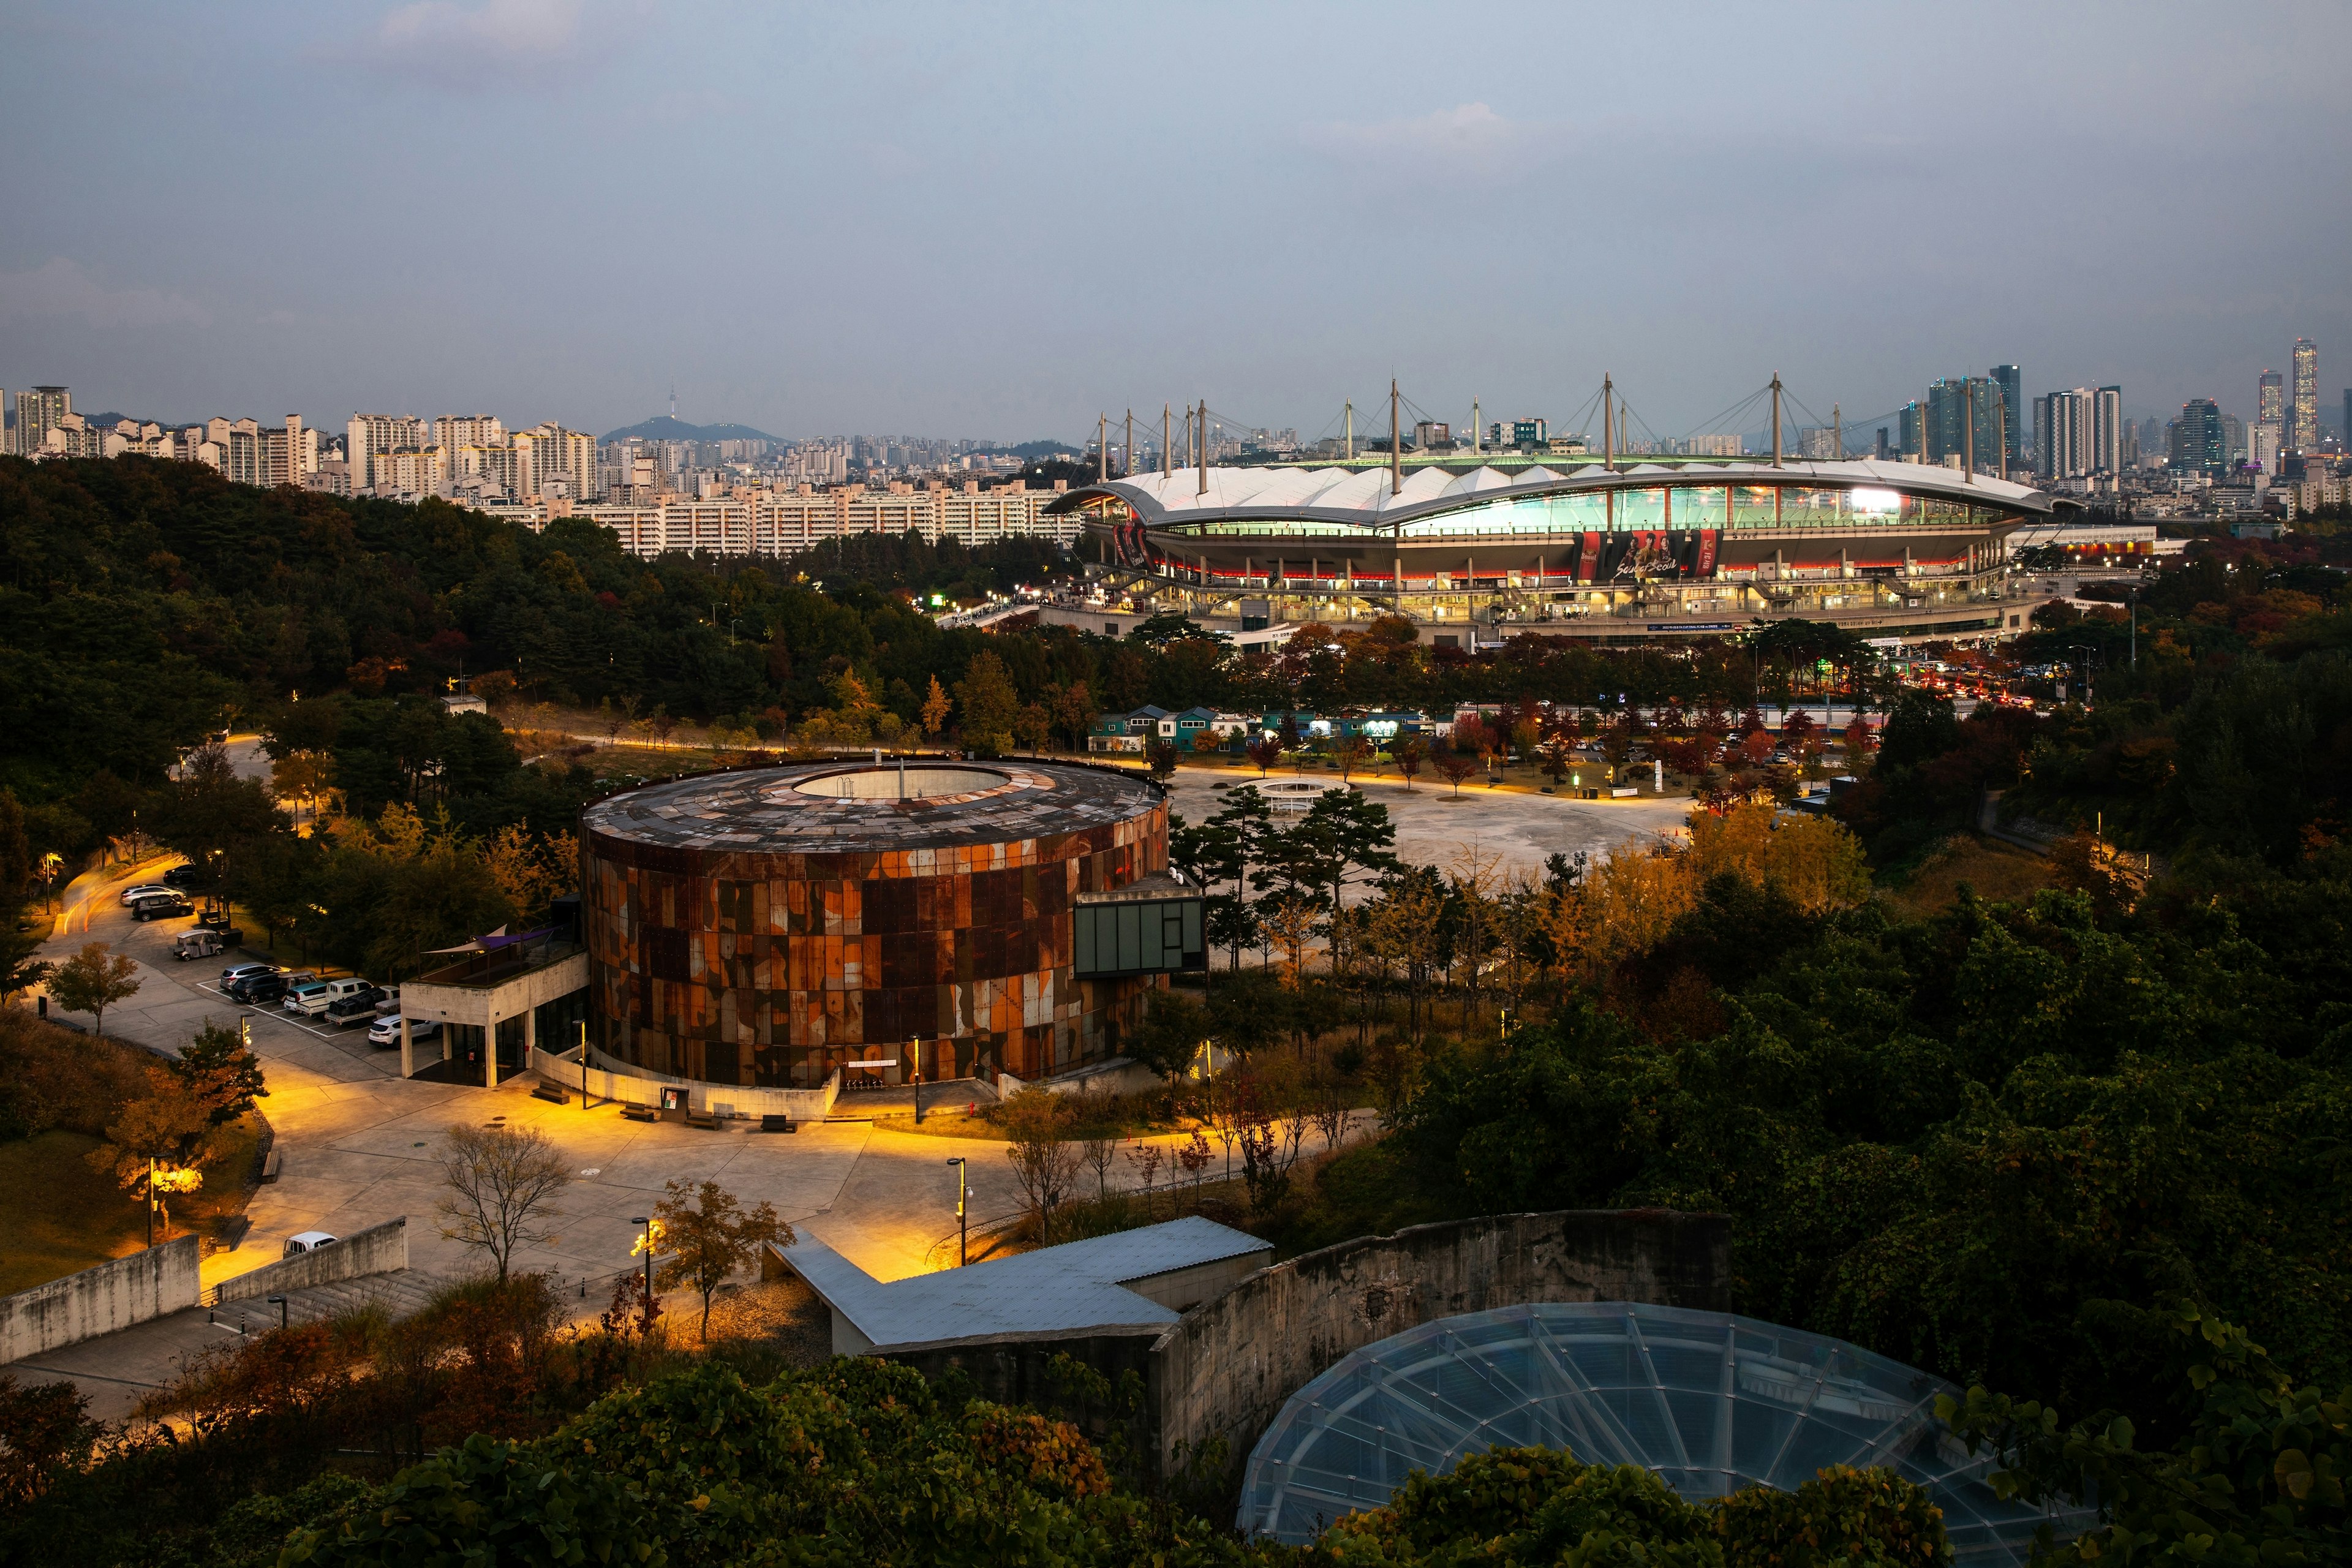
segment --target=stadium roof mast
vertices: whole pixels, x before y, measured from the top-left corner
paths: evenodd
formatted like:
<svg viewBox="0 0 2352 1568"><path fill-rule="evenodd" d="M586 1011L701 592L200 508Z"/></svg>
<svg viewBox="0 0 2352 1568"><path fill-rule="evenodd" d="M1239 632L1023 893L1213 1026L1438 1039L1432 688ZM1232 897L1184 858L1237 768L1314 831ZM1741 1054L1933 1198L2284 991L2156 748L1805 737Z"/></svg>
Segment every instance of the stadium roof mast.
<svg viewBox="0 0 2352 1568"><path fill-rule="evenodd" d="M1349 460L1353 458L1352 399L1348 399L1344 405L1343 447L1343 456Z"/></svg>
<svg viewBox="0 0 2352 1568"><path fill-rule="evenodd" d="M1613 471L1614 444L1614 413L1613 384L1610 374L1605 371L1602 393L1602 409L1604 423L1604 472Z"/></svg>
<svg viewBox="0 0 2352 1568"><path fill-rule="evenodd" d="M1122 478L1131 477L1134 470L1134 420L1131 406L1126 412L1126 435L1122 458Z"/></svg>
<svg viewBox="0 0 2352 1568"><path fill-rule="evenodd" d="M1162 470L1162 476L1165 479L1172 475L1171 418L1171 405L1163 402Z"/></svg>
<svg viewBox="0 0 2352 1568"><path fill-rule="evenodd" d="M1782 385L1776 370L1770 383L1771 403L1771 467L1776 469L1783 468L1781 416L1780 404Z"/></svg>
<svg viewBox="0 0 2352 1568"><path fill-rule="evenodd" d="M1473 440L1473 456L1478 456L1482 450L1482 417L1478 397L1474 394L1472 429Z"/></svg>
<svg viewBox="0 0 2352 1568"><path fill-rule="evenodd" d="M1208 489L1208 459L1207 442L1208 413L1205 398L1200 401L1197 426L1197 448L1199 455L1198 484L1197 494L1205 495Z"/></svg>
<svg viewBox="0 0 2352 1568"><path fill-rule="evenodd" d="M1404 488L1404 438L1397 431L1397 378L1391 376L1388 380L1388 495L1394 496Z"/></svg>
<svg viewBox="0 0 2352 1568"><path fill-rule="evenodd" d="M1833 456L1839 460L1843 460L1845 455L1843 439L1842 413L1839 404L1833 401L1832 411L1832 421L1834 449Z"/></svg>
<svg viewBox="0 0 2352 1568"><path fill-rule="evenodd" d="M1964 476L1965 481L1972 484L1975 479L1974 457L1973 377L1963 376L1964 417L1963 421Z"/></svg>
<svg viewBox="0 0 2352 1568"><path fill-rule="evenodd" d="M1098 415L1097 453L1098 457L1098 483L1107 483L1108 477L1107 435L1107 413Z"/></svg>

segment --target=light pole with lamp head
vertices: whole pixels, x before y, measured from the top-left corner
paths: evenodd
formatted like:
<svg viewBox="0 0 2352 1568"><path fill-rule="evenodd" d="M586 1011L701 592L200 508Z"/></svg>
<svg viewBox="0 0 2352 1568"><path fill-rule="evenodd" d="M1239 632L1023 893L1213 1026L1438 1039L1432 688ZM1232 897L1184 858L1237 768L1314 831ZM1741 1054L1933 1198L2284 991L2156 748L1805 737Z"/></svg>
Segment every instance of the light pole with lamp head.
<svg viewBox="0 0 2352 1568"><path fill-rule="evenodd" d="M948 1164L957 1169L959 1180L959 1193L956 1209L959 1225L959 1268L964 1267L968 1260L968 1220L967 1214L968 1181L967 1162L965 1157L951 1157L947 1160Z"/></svg>
<svg viewBox="0 0 2352 1568"><path fill-rule="evenodd" d="M642 1245L646 1258L645 1270L646 1300L649 1310L654 1300L654 1237L651 1216L632 1216L630 1223L646 1227Z"/></svg>

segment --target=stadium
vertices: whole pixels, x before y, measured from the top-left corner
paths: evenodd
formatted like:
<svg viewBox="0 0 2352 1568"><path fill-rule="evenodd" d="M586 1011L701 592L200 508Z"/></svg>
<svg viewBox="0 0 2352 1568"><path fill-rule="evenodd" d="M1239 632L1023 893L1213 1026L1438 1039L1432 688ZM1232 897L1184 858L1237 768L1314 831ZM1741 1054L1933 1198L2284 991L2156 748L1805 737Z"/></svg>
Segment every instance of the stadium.
<svg viewBox="0 0 2352 1568"><path fill-rule="evenodd" d="M1955 468L1884 460L1767 461L1495 456L1480 458L1282 466L1196 467L1107 480L1074 489L1053 509L1083 519L1087 554L1108 591L1229 629L1405 615L1432 646L1470 648L1523 634L1630 645L1747 630L1756 620L1795 617L1832 622L1866 637L1976 637L2016 628L2026 606L2004 602L2005 537L2020 524L2050 519L2052 498L2031 488Z"/></svg>

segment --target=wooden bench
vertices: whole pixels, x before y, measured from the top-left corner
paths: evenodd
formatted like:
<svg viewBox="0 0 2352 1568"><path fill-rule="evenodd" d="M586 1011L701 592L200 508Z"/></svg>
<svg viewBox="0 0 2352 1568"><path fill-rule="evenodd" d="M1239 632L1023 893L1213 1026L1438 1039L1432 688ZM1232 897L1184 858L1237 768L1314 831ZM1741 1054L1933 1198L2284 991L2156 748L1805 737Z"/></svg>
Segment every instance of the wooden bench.
<svg viewBox="0 0 2352 1568"><path fill-rule="evenodd" d="M282 1153L274 1147L265 1158L260 1179L264 1183L276 1183L279 1178L282 1163Z"/></svg>
<svg viewBox="0 0 2352 1568"><path fill-rule="evenodd" d="M533 1098L557 1104L569 1104L569 1093L561 1086L541 1080L532 1090Z"/></svg>
<svg viewBox="0 0 2352 1568"><path fill-rule="evenodd" d="M625 1102L620 1109L624 1119L635 1121L654 1122L659 1120L658 1113L650 1106L631 1102Z"/></svg>
<svg viewBox="0 0 2352 1568"><path fill-rule="evenodd" d="M797 1126L787 1113L762 1113L760 1131L764 1133L794 1133Z"/></svg>
<svg viewBox="0 0 2352 1568"><path fill-rule="evenodd" d="M698 1112L689 1110L684 1118L687 1126L702 1130L718 1131L718 1121L715 1114L707 1111Z"/></svg>

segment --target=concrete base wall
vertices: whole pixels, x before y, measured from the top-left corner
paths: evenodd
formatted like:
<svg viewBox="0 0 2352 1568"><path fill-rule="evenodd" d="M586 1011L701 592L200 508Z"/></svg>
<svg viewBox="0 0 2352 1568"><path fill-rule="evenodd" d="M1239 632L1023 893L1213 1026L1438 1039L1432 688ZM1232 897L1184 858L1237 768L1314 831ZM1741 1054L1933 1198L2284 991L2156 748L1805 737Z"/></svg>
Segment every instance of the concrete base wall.
<svg viewBox="0 0 2352 1568"><path fill-rule="evenodd" d="M814 1090L732 1086L660 1074L626 1066L593 1048L586 1072L587 1092L602 1100L657 1107L661 1087L685 1087L689 1109L698 1113L716 1111L750 1119L771 1114L789 1115L795 1122L824 1121L841 1093L843 1075L837 1068L823 1087ZM534 1046L530 1054L530 1068L542 1079L576 1093L583 1081L579 1046L553 1054Z"/></svg>
<svg viewBox="0 0 2352 1568"><path fill-rule="evenodd" d="M198 1304L200 1293L201 1241L190 1235L0 1299L0 1363L16 1361L135 1325Z"/></svg>
<svg viewBox="0 0 2352 1568"><path fill-rule="evenodd" d="M404 1216L340 1239L333 1244L226 1279L208 1293L208 1304L259 1298L370 1275L402 1270L408 1267L406 1220Z"/></svg>
<svg viewBox="0 0 2352 1568"><path fill-rule="evenodd" d="M1391 1237L1366 1238L1315 1252L1261 1271L1183 1318L1153 1348L1152 1397L1162 1473L1171 1472L1216 1439L1225 1440L1225 1466L1236 1472L1256 1440L1291 1394L1350 1352L1433 1319L1524 1303L1619 1300L1722 1310L1729 1307L1729 1216L1652 1211L1572 1211L1496 1216L1409 1228Z"/></svg>

